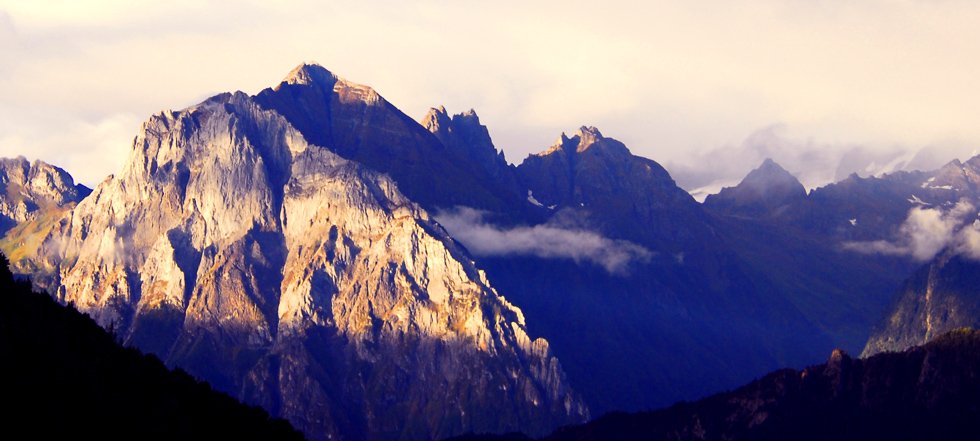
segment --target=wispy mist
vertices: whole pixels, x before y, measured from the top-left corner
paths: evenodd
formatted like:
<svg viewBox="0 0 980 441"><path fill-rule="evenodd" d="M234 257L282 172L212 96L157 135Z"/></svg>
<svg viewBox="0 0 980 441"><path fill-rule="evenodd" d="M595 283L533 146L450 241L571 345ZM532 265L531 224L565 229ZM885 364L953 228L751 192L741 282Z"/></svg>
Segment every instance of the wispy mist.
<svg viewBox="0 0 980 441"><path fill-rule="evenodd" d="M679 185L701 201L709 193L716 193L723 187L736 185L752 170L758 167L767 158L771 158L796 177L808 190L842 180L854 172L862 177L876 176L901 170L932 170L940 167L954 158L965 160L975 153L973 145L951 142L940 145L911 147L898 145L884 146L872 146L850 143L836 143L820 142L811 138L802 139L791 136L784 125L773 125L754 132L738 145L727 145L702 154L692 154L669 161L665 165Z"/></svg>
<svg viewBox="0 0 980 441"><path fill-rule="evenodd" d="M589 262L603 266L610 274L623 275L627 273L632 262L648 262L653 254L644 247L627 241L610 239L589 231L568 229L545 225L530 227L523 226L510 229L504 229L484 222L482 212L468 207L458 207L452 210L439 213L435 218L453 237L464 245L474 254L480 256L528 255L546 258L564 258L571 259L578 263Z"/></svg>
<svg viewBox="0 0 980 441"><path fill-rule="evenodd" d="M846 242L844 248L860 252L899 255L907 255L921 261L929 260L948 247L955 253L980 260L980 222L976 218L976 207L971 203L963 200L949 210L917 207L912 209L900 228L900 237L895 241Z"/></svg>

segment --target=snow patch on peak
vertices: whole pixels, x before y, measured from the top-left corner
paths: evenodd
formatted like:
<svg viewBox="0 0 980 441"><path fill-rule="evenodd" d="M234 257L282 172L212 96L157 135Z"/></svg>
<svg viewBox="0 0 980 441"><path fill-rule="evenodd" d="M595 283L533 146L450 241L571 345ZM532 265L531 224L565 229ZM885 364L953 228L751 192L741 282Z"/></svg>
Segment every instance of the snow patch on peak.
<svg viewBox="0 0 980 441"><path fill-rule="evenodd" d="M527 200L531 203L539 207L544 207L544 205L534 198L532 190L528 190L527 195Z"/></svg>
<svg viewBox="0 0 980 441"><path fill-rule="evenodd" d="M915 195L911 195L912 198L907 200L911 203L918 205L927 206L931 206L932 204L927 203L923 201L916 196Z"/></svg>
<svg viewBox="0 0 980 441"><path fill-rule="evenodd" d="M551 205L546 207L540 202L533 197L533 192L529 189L528 192L527 200L531 203L539 207L548 208L546 209L552 210L558 205Z"/></svg>

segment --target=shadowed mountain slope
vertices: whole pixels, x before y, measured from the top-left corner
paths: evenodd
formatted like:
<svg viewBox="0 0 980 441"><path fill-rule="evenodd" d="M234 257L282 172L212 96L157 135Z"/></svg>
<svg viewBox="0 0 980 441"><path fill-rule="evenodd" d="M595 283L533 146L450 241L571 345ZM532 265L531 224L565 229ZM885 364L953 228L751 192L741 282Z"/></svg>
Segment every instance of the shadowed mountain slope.
<svg viewBox="0 0 980 441"><path fill-rule="evenodd" d="M948 250L923 266L903 284L896 294L894 301L875 328L864 349L862 356L868 356L887 351L903 351L913 346L922 344L949 330L964 327L980 327L980 262Z"/></svg>
<svg viewBox="0 0 980 441"><path fill-rule="evenodd" d="M426 124L434 134L386 101L371 88L346 81L317 65L304 64L298 67L277 87L261 91L254 99L263 109L274 110L281 115L312 144L327 148L340 156L391 176L405 195L426 209L445 208L461 205L501 213L527 215L534 212L534 207L517 195L513 180L502 175L509 173L506 162L493 151L492 157L486 159L489 136L474 114L457 116L447 124L433 126L435 119ZM479 158L476 162L460 159L472 155Z"/></svg>
<svg viewBox="0 0 980 441"><path fill-rule="evenodd" d="M731 215L755 218L767 216L779 216L794 203L803 200L807 194L802 184L788 172L770 159L766 159L761 166L751 172L735 187L722 189L720 193L715 195L709 195L704 202L704 206L713 211Z"/></svg>
<svg viewBox="0 0 980 441"><path fill-rule="evenodd" d="M770 374L731 392L722 393L691 403L680 403L662 410L632 414L611 413L584 425L563 428L542 439L547 441L652 440L860 440L878 439L901 440L939 439L948 440L973 440L980 429L980 376L976 373L980 362L980 331L961 329L941 335L927 344L911 348L903 352L879 354L868 359L854 359L842 351L835 351L827 363L802 370L785 369ZM455 441L481 438L458 437ZM484 437L487 441L504 438Z"/></svg>
<svg viewBox="0 0 980 441"><path fill-rule="evenodd" d="M780 228L766 218L749 218L708 211L675 184L666 171L655 162L632 155L622 143L602 135L597 129L583 127L571 137L564 135L543 153L530 156L516 169L530 201L549 211L548 220L534 228L591 233L622 242L622 250L640 247L649 254L635 256L618 272L594 263L519 252L478 255L476 261L498 288L522 308L533 330L548 338L574 383L596 413L619 409L644 410L698 397L729 388L776 368L807 365L839 345L858 352L879 313L903 278L904 259L893 257L868 258L812 234L798 235L795 228ZM805 194L793 177L771 162L746 182L773 181L774 196L787 195L785 206Z"/></svg>

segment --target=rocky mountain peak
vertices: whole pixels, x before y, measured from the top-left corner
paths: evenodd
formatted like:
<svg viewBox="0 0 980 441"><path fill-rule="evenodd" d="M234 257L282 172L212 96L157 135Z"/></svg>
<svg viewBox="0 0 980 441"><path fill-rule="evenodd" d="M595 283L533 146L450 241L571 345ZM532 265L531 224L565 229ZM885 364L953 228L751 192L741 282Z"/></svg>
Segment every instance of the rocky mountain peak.
<svg viewBox="0 0 980 441"><path fill-rule="evenodd" d="M577 145L577 151L580 152L604 139L597 128L591 126L587 127L582 125L574 134L573 138L578 138Z"/></svg>
<svg viewBox="0 0 980 441"><path fill-rule="evenodd" d="M496 149L486 126L482 125L476 112L472 109L450 116L443 106L432 108L422 121L422 125L442 143L448 150L449 155L440 153L446 159L451 159L457 168L472 168L468 172L469 178L481 178L496 189L497 195L508 195L510 200L503 205L497 205L493 211L500 212L517 209L527 208L526 200L522 197L513 168L507 162L503 152ZM474 206L474 201L468 201L458 205Z"/></svg>
<svg viewBox="0 0 980 441"><path fill-rule="evenodd" d="M940 177L945 177L954 179L962 176L964 167L963 163L958 159L955 158L949 162L939 169L937 175Z"/></svg>
<svg viewBox="0 0 980 441"><path fill-rule="evenodd" d="M461 129L471 133L487 131L487 135L486 137L489 141L489 133L485 126L482 125L478 116L474 109L472 108L459 114L457 114L452 117L453 124Z"/></svg>
<svg viewBox="0 0 980 441"><path fill-rule="evenodd" d="M297 85L319 85L322 87L327 87L332 88L334 83L340 79L337 76L315 62L301 64L295 68L283 79L282 83Z"/></svg>
<svg viewBox="0 0 980 441"><path fill-rule="evenodd" d="M697 221L674 221L682 217L697 218L699 209L691 196L677 186L663 167L653 161L633 155L624 144L612 138L605 137L594 127L582 126L570 138L563 132L554 144L542 153L529 155L517 168L524 186L532 192L534 198L544 207L566 208L589 213L591 223L611 234L658 245L676 241L665 236L690 237L689 228L700 228ZM655 231L649 226L654 222L663 230ZM606 218L609 213L620 213L616 219Z"/></svg>
<svg viewBox="0 0 980 441"><path fill-rule="evenodd" d="M933 179L926 185L931 189L963 191L977 191L980 187L980 157L975 157L963 163L957 159L951 161L935 172Z"/></svg>
<svg viewBox="0 0 980 441"><path fill-rule="evenodd" d="M739 185L756 194L758 197L766 199L771 198L780 198L805 195L805 189L796 177L791 174L770 158L767 158L759 167L748 174Z"/></svg>
<svg viewBox="0 0 980 441"><path fill-rule="evenodd" d="M528 155L531 156L544 156L549 155L555 152L562 151L566 146L570 144L570 140L563 131L553 144L543 151L539 153Z"/></svg>
<svg viewBox="0 0 980 441"><path fill-rule="evenodd" d="M45 217L81 200L91 192L88 188L75 184L72 177L62 169L39 160L30 163L26 158L20 156L16 158L0 158L0 230L5 231L15 225Z"/></svg>
<svg viewBox="0 0 980 441"><path fill-rule="evenodd" d="M437 108L431 108L427 114L423 119L421 123L423 127L424 127L441 139L447 135L452 128L452 119L448 114L445 108L441 105Z"/></svg>
<svg viewBox="0 0 980 441"><path fill-rule="evenodd" d="M346 80L339 77L334 85L334 91L342 103L349 104L357 104L362 103L372 106L384 105L383 99L373 88Z"/></svg>
<svg viewBox="0 0 980 441"><path fill-rule="evenodd" d="M445 108L428 114L423 126L386 101L371 88L336 77L335 83L282 83L274 89L263 90L254 99L259 106L283 116L311 144L326 148L346 159L354 161L391 176L406 195L427 209L445 208L460 205L496 212L509 212L522 205L517 190L500 192L500 185L508 185L499 170L501 166L495 158L497 154L484 127L477 123L473 129L480 151L494 151L475 160L462 152L446 149L452 142L440 138L442 127L449 133L450 125L444 120ZM329 72L317 66L300 66L298 77L313 76L327 77ZM514 194L508 198L500 198L501 193Z"/></svg>
<svg viewBox="0 0 980 441"><path fill-rule="evenodd" d="M542 152L531 156L545 156L560 152L568 156L570 161L574 161L576 156L594 147L607 151L611 148L616 151L618 159L623 159L623 154L630 155L629 150L617 141L608 142L602 135L597 128L590 126L581 126L570 138L563 132L551 147Z"/></svg>
<svg viewBox="0 0 980 441"><path fill-rule="evenodd" d="M461 136L477 137L484 138L477 142L485 145L493 143L489 141L489 133L481 123L475 110L471 109L464 112L450 116L444 107L440 105L438 108L431 108L421 122L422 126L437 136L445 144L452 144L452 142L446 139L450 132L467 133ZM486 132L486 136L481 136L484 134L476 132Z"/></svg>
<svg viewBox="0 0 980 441"><path fill-rule="evenodd" d="M366 88L339 80L329 89L322 87L330 72L316 65L303 65L278 86L251 97L241 93L219 95L191 108L152 116L143 126L121 173L99 184L94 194L24 241L43 244L22 261L61 302L71 302L104 326L111 324L126 341L246 401L290 420L311 439L441 439L467 431L523 431L541 435L558 426L587 419L588 411L569 385L546 340L529 338L521 311L499 296L469 256L401 189L418 183L402 167L425 153L444 158L446 148L436 137L389 105L373 106ZM28 183L64 180L53 168L40 166ZM441 169L423 172L445 178L455 164L448 160ZM356 160L373 157L391 176Z"/></svg>
<svg viewBox="0 0 980 441"><path fill-rule="evenodd" d="M761 217L780 216L793 203L806 198L806 190L799 180L768 157L760 166L752 171L735 187L728 187L723 189L717 195L709 195L705 200L704 205L716 211L735 215L753 217Z"/></svg>
<svg viewBox="0 0 980 441"><path fill-rule="evenodd" d="M454 115L454 119L458 118L461 120L468 120L475 121L478 125L479 121L479 118L477 114L474 109L470 108L471 109L467 110L460 114Z"/></svg>
<svg viewBox="0 0 980 441"><path fill-rule="evenodd" d="M26 181L30 168L30 162L23 156L19 156L15 158L4 158L0 159L0 171L4 172L0 176L0 182L6 183L13 182L23 185Z"/></svg>

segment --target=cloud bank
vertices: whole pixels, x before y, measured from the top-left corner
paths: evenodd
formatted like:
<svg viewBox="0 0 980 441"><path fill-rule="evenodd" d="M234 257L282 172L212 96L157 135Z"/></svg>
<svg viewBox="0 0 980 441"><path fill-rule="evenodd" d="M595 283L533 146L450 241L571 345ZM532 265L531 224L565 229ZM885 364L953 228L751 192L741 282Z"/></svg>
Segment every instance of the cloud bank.
<svg viewBox="0 0 980 441"><path fill-rule="evenodd" d="M453 238L462 243L469 251L478 256L495 256L518 255L535 256L543 258L559 258L572 259L577 263L590 262L601 266L612 275L626 275L632 262L648 262L654 253L641 246L627 241L609 239L590 231L567 229L544 225L518 227L511 229L503 229L484 222L480 211L466 207L458 207L452 210L439 213L435 218L450 234Z"/></svg>
<svg viewBox="0 0 980 441"><path fill-rule="evenodd" d="M954 138L979 147L980 58L963 55L980 53L980 3L965 1L898 1L858 0L845 2L761 0L624 1L598 7L585 0L466 2L439 0L332 2L288 0L134 2L119 0L9 0L0 3L0 112L17 115L59 113L61 121L42 118L0 119L0 155L22 154L25 143L40 152L73 149L76 164L68 171L93 170L89 185L118 170L91 149L110 143L60 143L60 138L90 140L92 124L127 148L141 121L161 110L186 108L215 93L238 90L253 93L276 84L301 61L316 61L349 80L368 85L417 120L433 106L477 110L498 145L512 162L547 148L560 132L591 124L624 142L633 152L665 164L735 146L761 128L784 123L795 139L815 139L821 145L856 144L879 150L898 143L916 148ZM104 123L116 115L136 115L118 129ZM762 157L735 173L736 180L760 164ZM774 158L792 172L799 172L785 159ZM58 164L54 153L37 156ZM39 138L36 133L64 134Z"/></svg>
<svg viewBox="0 0 980 441"><path fill-rule="evenodd" d="M900 229L900 237L896 242L890 242L881 240L868 242L846 242L844 248L860 252L910 256L920 261L930 260L945 249L949 249L954 253L980 260L980 220L977 220L977 209L972 203L962 200L949 210L917 207L912 209Z"/></svg>
<svg viewBox="0 0 980 441"><path fill-rule="evenodd" d="M902 170L931 170L939 168L954 158L966 159L978 153L972 145L952 142L924 147L913 147L897 145L876 148L852 143L829 143L794 137L785 125L777 124L753 132L738 145L727 145L702 154L691 154L664 164L678 184L702 201L707 194L716 193L723 187L735 186L751 171L756 168L767 158L771 158L795 176L808 190L842 180L854 173L862 177L877 176Z"/></svg>

